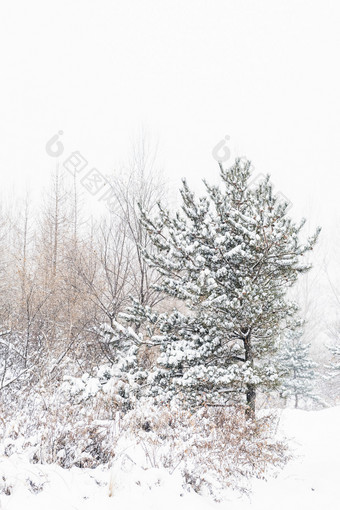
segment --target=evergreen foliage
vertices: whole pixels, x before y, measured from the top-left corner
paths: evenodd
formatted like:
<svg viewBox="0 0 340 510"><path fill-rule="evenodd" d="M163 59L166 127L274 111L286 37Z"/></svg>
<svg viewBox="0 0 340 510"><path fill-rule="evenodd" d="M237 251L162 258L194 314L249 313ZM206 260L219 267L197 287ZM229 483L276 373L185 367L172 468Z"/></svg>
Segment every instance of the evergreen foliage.
<svg viewBox="0 0 340 510"><path fill-rule="evenodd" d="M255 411L256 389L269 390L279 385L279 370L272 362L278 346L277 341L283 331L294 325L297 306L287 298L287 291L310 266L304 263L303 255L312 249L317 239L319 231L305 242L300 241L304 220L297 224L287 216L287 205L274 196L269 177L256 185L250 186L250 164L236 160L235 164L227 170L220 166L221 187L206 184L206 195L197 199L185 180L181 190L182 210L173 215L160 204L158 216L153 218L142 210L142 221L149 235L153 249L143 253L149 265L157 270L161 277L156 287L159 293L175 299L176 307L170 312L161 312L136 302L122 317L123 325L114 322L115 336L118 348L119 341L153 349L158 353L157 362L149 373L144 373L143 386L161 402L166 402L178 394L190 405L225 405L245 398L250 413Z"/></svg>
<svg viewBox="0 0 340 510"><path fill-rule="evenodd" d="M285 399L294 398L295 408L297 408L301 399L306 400L310 399L314 400L318 400L313 391L313 382L315 378L314 368L318 365L310 359L309 355L310 345L302 342L302 336L303 332L299 330L288 332L280 349L279 362L282 368L283 374L283 381L280 390L280 396Z"/></svg>

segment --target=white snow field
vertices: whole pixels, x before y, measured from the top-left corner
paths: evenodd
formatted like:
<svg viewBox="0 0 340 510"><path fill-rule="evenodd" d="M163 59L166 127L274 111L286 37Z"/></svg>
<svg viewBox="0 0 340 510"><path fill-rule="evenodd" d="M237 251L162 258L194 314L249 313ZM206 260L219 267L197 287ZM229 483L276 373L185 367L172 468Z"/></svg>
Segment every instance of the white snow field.
<svg viewBox="0 0 340 510"><path fill-rule="evenodd" d="M167 471L158 469L144 469L143 450L127 444L125 451L127 456L123 465L116 464L110 471L98 468L92 470L75 468L66 471L55 465L30 464L25 457L20 456L2 457L0 464L0 482L2 489L0 504L1 510L114 510L160 510L181 509L192 510L218 509L225 510L296 510L336 510L340 507L338 491L340 478L340 451L337 439L340 428L340 406L319 411L283 410L278 434L288 437L294 457L277 476L266 481L260 480L253 480L253 494L249 496L230 491L226 495L226 499L220 503L216 503L209 497L185 492L182 487L181 475L175 471L171 476Z"/></svg>

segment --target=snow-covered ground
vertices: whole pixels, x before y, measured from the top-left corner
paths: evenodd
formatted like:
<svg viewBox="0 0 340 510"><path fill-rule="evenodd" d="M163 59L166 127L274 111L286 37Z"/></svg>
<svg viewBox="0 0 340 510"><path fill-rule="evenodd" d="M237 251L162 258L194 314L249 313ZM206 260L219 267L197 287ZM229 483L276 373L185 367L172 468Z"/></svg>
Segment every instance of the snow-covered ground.
<svg viewBox="0 0 340 510"><path fill-rule="evenodd" d="M0 482L2 490L9 493L0 495L0 509L5 510L92 510L100 508L102 510L133 510L186 509L205 510L209 509L250 510L318 510L323 507L328 510L339 509L338 486L340 475L340 451L337 439L340 428L340 406L320 411L285 410L281 417L279 435L284 434L289 438L291 449L294 457L279 474L276 478L272 478L267 481L257 480L253 481L253 492L251 496L242 496L233 492L228 493L226 501L217 504L207 497L185 492L182 488L182 481L179 473L175 472L171 475L164 470L143 468L142 450L126 445L126 455L122 464L117 463L110 472L103 469L75 469L65 470L55 465L30 464L23 456L2 457L0 465Z"/></svg>
<svg viewBox="0 0 340 510"><path fill-rule="evenodd" d="M340 479L340 450L337 438L340 428L340 406L320 411L285 410L282 415L280 428L290 440L290 446L294 457L282 471L276 479L272 479L267 482L259 481L254 482L251 503L247 505L243 502L235 502L227 508L234 510L250 508L258 510L282 510L318 510L322 508L329 510L334 510L339 508L338 488Z"/></svg>

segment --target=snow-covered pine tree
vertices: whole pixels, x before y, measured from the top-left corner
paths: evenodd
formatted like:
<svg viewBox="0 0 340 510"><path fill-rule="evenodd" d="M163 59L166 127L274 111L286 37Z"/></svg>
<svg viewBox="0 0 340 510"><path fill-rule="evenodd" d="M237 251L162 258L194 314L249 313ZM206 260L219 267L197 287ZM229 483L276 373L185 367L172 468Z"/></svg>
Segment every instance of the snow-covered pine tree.
<svg viewBox="0 0 340 510"><path fill-rule="evenodd" d="M340 376L340 343L337 344L329 347L329 351L331 352L332 360L329 366L327 367L330 371L330 375L335 376Z"/></svg>
<svg viewBox="0 0 340 510"><path fill-rule="evenodd" d="M250 164L236 160L235 164L227 170L220 165L222 188L205 183L206 195L197 199L184 180L181 191L182 210L173 215L159 204L159 215L154 219L142 211L142 221L149 234L154 249L144 255L151 266L156 268L162 277L157 287L158 291L176 299L179 306L170 313L159 313L136 303L124 316L125 321L137 331L140 345L156 346L159 351L158 362L147 378L149 391L163 401L180 394L191 404L223 405L244 394L251 415L255 410L257 388L271 388L278 383L278 375L271 359L281 332L290 325L297 310L296 304L290 302L286 296L287 291L309 267L303 261L303 255L314 247L319 231L304 243L299 240L304 220L296 225L287 215L287 204L283 204L273 194L269 176L255 186L250 186ZM131 335L127 329L116 323L117 333L136 343L136 334Z"/></svg>
<svg viewBox="0 0 340 510"><path fill-rule="evenodd" d="M285 334L285 338L280 347L279 360L279 364L282 370L282 384L280 388L280 396L286 400L293 396L296 409L298 407L300 399L307 400L318 400L313 390L313 382L315 379L315 374L314 370L317 364L311 360L309 354L310 344L303 343L302 339L303 331L300 329L290 331Z"/></svg>
<svg viewBox="0 0 340 510"><path fill-rule="evenodd" d="M138 338L132 329L128 329L128 335L124 335L124 329L118 333L107 324L103 324L97 330L98 339L108 359L108 363L99 366L91 377L87 372L80 377L65 376L63 384L61 388L63 392L67 394L69 399L75 403L80 403L97 396L101 392L112 398L110 404L120 410L125 411L129 410L134 406L135 400L140 397L141 381L145 380L145 371L141 368L137 358L138 352ZM136 342L131 342L131 336L135 335Z"/></svg>
<svg viewBox="0 0 340 510"><path fill-rule="evenodd" d="M327 348L330 352L331 357L330 362L325 365L325 373L324 378L331 383L331 387L329 389L329 394L337 402L339 398L340 392L340 348L339 329L337 328L336 334L336 338L337 342Z"/></svg>

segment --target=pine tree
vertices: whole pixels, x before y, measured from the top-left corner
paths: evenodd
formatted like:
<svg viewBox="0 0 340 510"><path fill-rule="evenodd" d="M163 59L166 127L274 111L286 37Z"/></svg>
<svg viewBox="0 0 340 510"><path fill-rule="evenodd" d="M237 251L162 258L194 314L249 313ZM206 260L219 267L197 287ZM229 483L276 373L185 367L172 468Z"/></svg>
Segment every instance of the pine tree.
<svg viewBox="0 0 340 510"><path fill-rule="evenodd" d="M282 377L283 381L280 390L280 396L286 400L293 396L295 403L295 408L298 408L300 398L306 400L310 399L314 400L318 400L313 391L313 381L315 378L314 368L318 365L311 360L309 355L310 345L302 342L303 331L300 329L286 333L286 337L280 348L279 363L282 369Z"/></svg>
<svg viewBox="0 0 340 510"><path fill-rule="evenodd" d="M330 371L331 375L335 376L339 376L340 374L340 343L339 343L334 346L330 347L329 347L332 357L332 361L328 368L330 369Z"/></svg>
<svg viewBox="0 0 340 510"><path fill-rule="evenodd" d="M279 377L272 360L281 331L293 324L297 306L286 298L287 291L296 281L299 275L310 269L302 260L303 255L314 247L319 231L304 244L299 239L305 220L296 225L287 215L287 204L281 203L273 194L269 177L255 186L249 186L250 163L243 164L239 159L228 171L220 167L220 174L223 188L205 183L207 195L197 199L184 180L181 191L182 210L173 215L159 204L159 215L154 219L142 211L142 220L152 242L153 250L144 254L150 266L156 268L162 278L156 289L161 293L176 299L178 306L171 312L160 313L137 303L123 316L126 322L134 327L134 333L116 323L118 333L136 343L136 330L139 345L155 346L159 353L158 362L147 378L146 384L152 394L165 401L179 394L191 404L223 405L244 395L251 415L255 410L257 388L271 388L278 384Z"/></svg>
<svg viewBox="0 0 340 510"><path fill-rule="evenodd" d="M331 385L328 391L330 396L337 401L339 397L340 391L340 348L339 335L337 330L336 338L337 342L333 345L327 347L331 355L331 361L325 365L325 372L324 379L330 382Z"/></svg>

